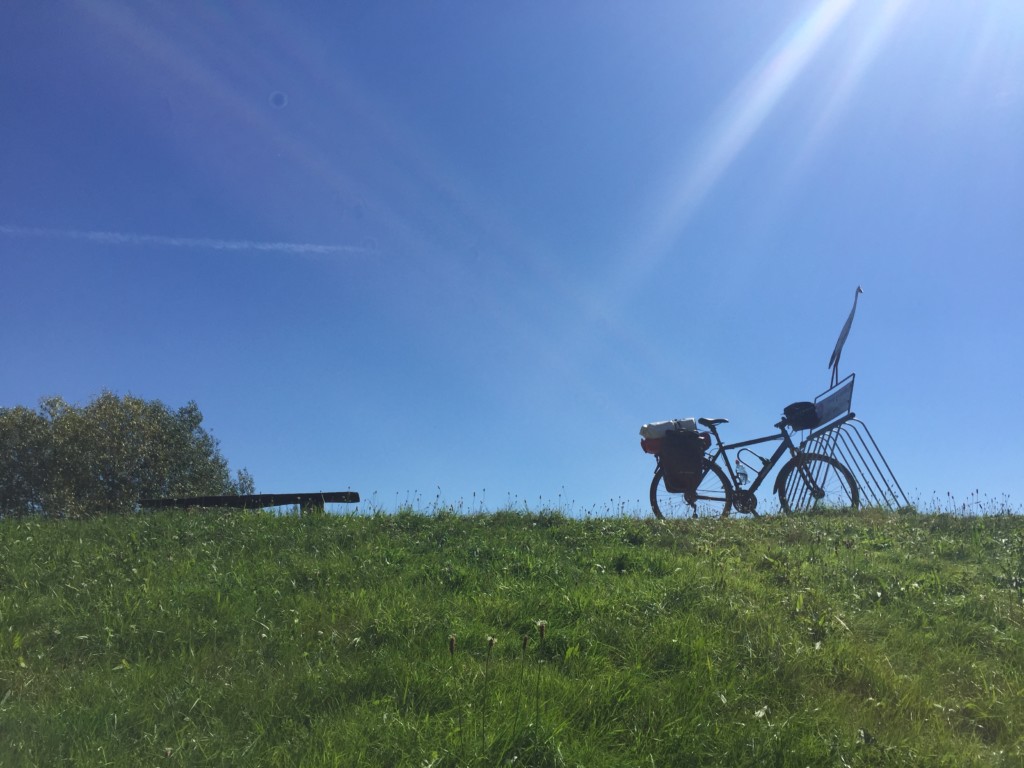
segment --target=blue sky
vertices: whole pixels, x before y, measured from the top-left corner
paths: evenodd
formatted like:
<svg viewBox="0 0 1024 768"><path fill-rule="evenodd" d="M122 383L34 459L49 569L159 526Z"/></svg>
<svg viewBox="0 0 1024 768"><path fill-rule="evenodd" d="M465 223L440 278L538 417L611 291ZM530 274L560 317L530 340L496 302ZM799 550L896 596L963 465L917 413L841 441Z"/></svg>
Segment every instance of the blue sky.
<svg viewBox="0 0 1024 768"><path fill-rule="evenodd" d="M1016 0L882 0L494 3L347 2L40 3L16 0L0 7L5 42L0 51L0 263L5 299L0 308L0 406L33 405L50 394L83 404L105 389L178 406L195 399L233 468L248 467L262 492L354 489L388 509L407 500L483 506L563 504L576 511L644 511L653 460L639 449L640 424L685 416L726 416L728 440L767 434L788 402L812 398L828 386L827 362L858 285L865 289L839 369L858 373L854 403L912 500L1024 499L1020 382L1024 227L1024 6Z"/></svg>

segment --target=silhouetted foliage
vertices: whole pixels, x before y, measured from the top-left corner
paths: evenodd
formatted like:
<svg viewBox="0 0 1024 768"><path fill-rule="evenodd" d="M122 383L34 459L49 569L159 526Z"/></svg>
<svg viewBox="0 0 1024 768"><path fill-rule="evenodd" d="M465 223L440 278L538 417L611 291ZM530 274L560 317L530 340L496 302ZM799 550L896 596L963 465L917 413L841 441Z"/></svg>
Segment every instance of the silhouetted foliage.
<svg viewBox="0 0 1024 768"><path fill-rule="evenodd" d="M242 469L234 482L216 440L201 427L202 415L194 401L175 411L159 402L105 392L83 407L72 406L59 397L43 399L37 412L21 406L0 409L0 516L42 515L80 517L108 512L119 513L133 511L139 498L244 493L253 493L253 477Z"/></svg>

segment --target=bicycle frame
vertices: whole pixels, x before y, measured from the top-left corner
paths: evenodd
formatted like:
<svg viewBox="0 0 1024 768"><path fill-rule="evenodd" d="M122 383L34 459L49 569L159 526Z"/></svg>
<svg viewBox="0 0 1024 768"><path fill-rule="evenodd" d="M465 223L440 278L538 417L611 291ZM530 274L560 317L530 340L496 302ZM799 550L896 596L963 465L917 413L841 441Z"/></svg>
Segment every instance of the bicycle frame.
<svg viewBox="0 0 1024 768"><path fill-rule="evenodd" d="M715 427L709 428L718 446L709 461L723 465L734 488L741 489L738 478L728 455L727 451L747 448L751 446L770 442L779 441L780 445L767 460L762 459L763 465L747 488L741 490L752 494L755 493L780 460L788 452L790 456L795 456L799 453L797 448L782 422L776 425L780 433L729 444L723 443ZM739 458L737 453L737 462Z"/></svg>

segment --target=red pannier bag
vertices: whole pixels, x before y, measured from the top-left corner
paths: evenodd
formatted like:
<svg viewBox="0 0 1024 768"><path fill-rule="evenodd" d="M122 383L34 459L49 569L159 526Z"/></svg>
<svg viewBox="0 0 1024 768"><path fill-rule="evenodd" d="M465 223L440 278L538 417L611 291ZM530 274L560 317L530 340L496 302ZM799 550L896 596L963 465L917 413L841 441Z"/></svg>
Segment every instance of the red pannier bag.
<svg viewBox="0 0 1024 768"><path fill-rule="evenodd" d="M661 452L663 442L663 438L642 438L640 442L642 450L646 453L650 454L657 455Z"/></svg>

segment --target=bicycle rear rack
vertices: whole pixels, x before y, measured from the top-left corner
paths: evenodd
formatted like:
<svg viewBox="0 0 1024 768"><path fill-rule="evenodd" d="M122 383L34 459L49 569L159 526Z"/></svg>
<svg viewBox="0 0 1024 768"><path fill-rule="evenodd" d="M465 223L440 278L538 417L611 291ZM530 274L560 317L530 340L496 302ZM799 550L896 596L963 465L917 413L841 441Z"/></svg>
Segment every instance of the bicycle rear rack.
<svg viewBox="0 0 1024 768"><path fill-rule="evenodd" d="M850 469L858 485L862 506L885 507L893 511L911 504L866 425L851 410L854 373L817 397L814 403L821 425L810 433L800 444L801 451L824 454L834 457Z"/></svg>

